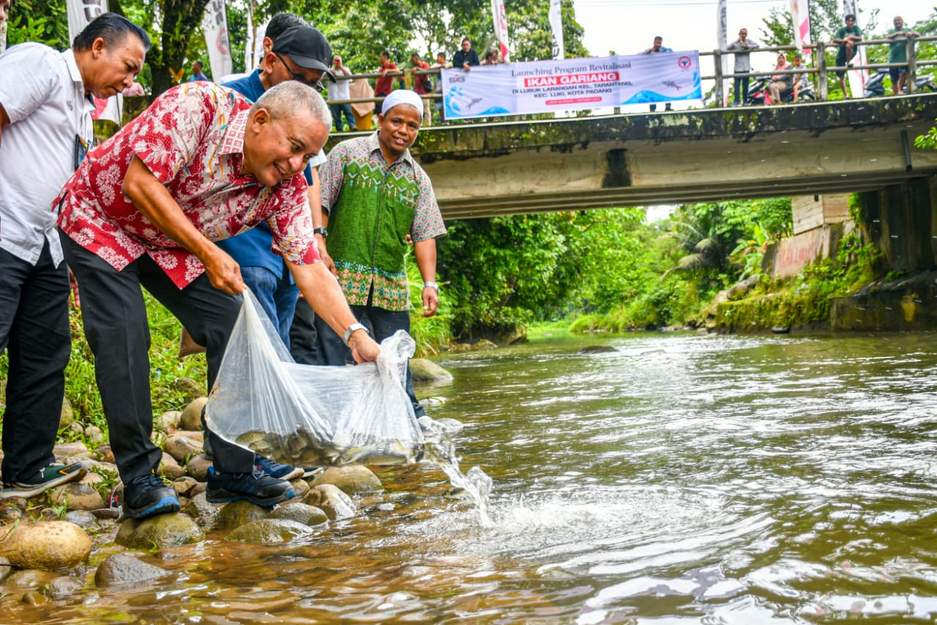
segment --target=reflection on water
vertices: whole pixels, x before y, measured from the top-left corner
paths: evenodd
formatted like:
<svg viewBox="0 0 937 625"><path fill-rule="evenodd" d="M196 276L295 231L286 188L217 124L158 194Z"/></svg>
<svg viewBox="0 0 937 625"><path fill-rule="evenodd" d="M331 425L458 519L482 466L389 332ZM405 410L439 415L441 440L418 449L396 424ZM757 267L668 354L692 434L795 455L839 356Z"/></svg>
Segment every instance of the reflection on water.
<svg viewBox="0 0 937 625"><path fill-rule="evenodd" d="M440 362L455 374L454 385L428 391L449 398L432 416L457 418L467 426L457 438L462 467L478 466L493 479L486 525L469 497L451 490L446 475L433 465L379 470L387 491L361 502L361 517L332 525L311 539L283 547L256 547L224 543L220 534L205 543L155 554L175 576L156 585L100 593L90 584L80 597L32 608L9 599L0 604L0 622L125 622L258 623L275 622L700 623L931 622L937 615L937 466L937 334L827 338L753 337L642 334L626 337L537 342L517 348L455 355ZM618 348L615 353L577 354L580 347L601 342Z"/></svg>

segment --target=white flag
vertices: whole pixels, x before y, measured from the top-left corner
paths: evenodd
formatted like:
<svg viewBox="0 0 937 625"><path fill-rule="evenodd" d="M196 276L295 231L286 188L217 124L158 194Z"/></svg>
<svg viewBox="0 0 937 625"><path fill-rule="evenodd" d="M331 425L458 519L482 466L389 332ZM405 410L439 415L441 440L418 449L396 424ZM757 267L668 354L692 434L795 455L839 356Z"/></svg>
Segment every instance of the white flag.
<svg viewBox="0 0 937 625"><path fill-rule="evenodd" d="M3 22L0 22L0 55L4 52L6 48L7 38L7 23L5 19Z"/></svg>
<svg viewBox="0 0 937 625"><path fill-rule="evenodd" d="M810 50L807 46L812 45L812 39L810 31L809 0L790 0L795 45L805 55L809 58Z"/></svg>
<svg viewBox="0 0 937 625"><path fill-rule="evenodd" d="M252 21L252 7L248 4L245 44L244 51L245 73L250 74L254 68L254 29Z"/></svg>
<svg viewBox="0 0 937 625"><path fill-rule="evenodd" d="M726 0L718 0L717 5L717 44L722 52L727 49L727 5ZM728 54L721 54L722 75L728 74ZM726 80L723 79L722 91L724 101L718 104L725 106L727 104L729 95L726 86Z"/></svg>
<svg viewBox="0 0 937 625"><path fill-rule="evenodd" d="M213 77L221 77L232 73L232 59L229 44L225 4L225 0L209 0L205 8L202 25L206 41L210 64Z"/></svg>
<svg viewBox="0 0 937 625"><path fill-rule="evenodd" d="M565 58L565 52L563 32L563 26L561 10L561 0L551 0L549 12L549 19L552 31L552 48L553 58L561 60Z"/></svg>
<svg viewBox="0 0 937 625"><path fill-rule="evenodd" d="M265 36L268 21L257 26L254 35L254 49L253 68L255 69L260 67L264 56L264 49L263 44Z"/></svg>
<svg viewBox="0 0 937 625"><path fill-rule="evenodd" d="M69 34L69 47L77 35L93 20L102 14L108 11L108 0L67 0L67 14ZM94 98L96 109L92 115L92 119L109 120L121 125L122 94L118 94L105 100Z"/></svg>
<svg viewBox="0 0 937 625"><path fill-rule="evenodd" d="M509 62L508 35L508 29L504 7L503 0L491 0L491 4L494 22L494 27L495 33L499 46L501 59L505 62Z"/></svg>

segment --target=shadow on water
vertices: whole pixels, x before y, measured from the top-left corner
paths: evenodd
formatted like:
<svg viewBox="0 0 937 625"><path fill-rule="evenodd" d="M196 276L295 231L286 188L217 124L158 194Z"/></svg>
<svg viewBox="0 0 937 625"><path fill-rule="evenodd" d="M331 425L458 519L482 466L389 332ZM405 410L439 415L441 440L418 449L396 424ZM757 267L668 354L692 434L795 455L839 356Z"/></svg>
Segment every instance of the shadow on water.
<svg viewBox="0 0 937 625"><path fill-rule="evenodd" d="M99 591L89 582L81 594L43 606L23 606L14 592L0 603L1 622L292 623L386 622L481 623L827 623L856 620L866 623L931 622L937 617L937 466L937 334L797 338L639 334L630 336L540 341L516 348L452 355L439 362L456 376L453 385L431 389L449 401L431 411L436 419L456 418L466 427L455 439L462 466L472 466L463 483L432 464L376 469L387 490L359 501L361 516L332 524L310 539L275 548L225 543L218 532L204 543L153 554L173 575L165 581L117 591ZM599 343L616 348L612 352L579 354L582 347Z"/></svg>

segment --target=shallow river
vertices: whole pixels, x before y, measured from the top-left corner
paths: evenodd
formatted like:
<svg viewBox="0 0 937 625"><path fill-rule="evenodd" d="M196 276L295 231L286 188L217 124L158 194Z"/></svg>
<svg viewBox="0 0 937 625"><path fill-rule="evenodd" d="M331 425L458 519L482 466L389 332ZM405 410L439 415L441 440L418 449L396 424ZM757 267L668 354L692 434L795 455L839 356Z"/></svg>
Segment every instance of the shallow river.
<svg viewBox="0 0 937 625"><path fill-rule="evenodd" d="M479 464L495 481L490 498L491 527L481 525L475 506L451 491L443 473L430 466L379 471L387 489L381 496L362 501L362 517L333 525L308 542L263 548L223 543L219 535L204 543L154 555L175 576L164 583L121 592L98 593L91 584L81 597L41 608L2 603L1 622L368 623L805 623L859 620L865 623L933 622L937 608L937 334L802 338L639 334L620 337L545 340L514 348L455 355L438 360L455 375L454 385L417 389L420 396L437 395L448 399L432 416L458 418L467 426L458 439L463 469ZM580 347L602 344L617 348L614 353L578 354Z"/></svg>

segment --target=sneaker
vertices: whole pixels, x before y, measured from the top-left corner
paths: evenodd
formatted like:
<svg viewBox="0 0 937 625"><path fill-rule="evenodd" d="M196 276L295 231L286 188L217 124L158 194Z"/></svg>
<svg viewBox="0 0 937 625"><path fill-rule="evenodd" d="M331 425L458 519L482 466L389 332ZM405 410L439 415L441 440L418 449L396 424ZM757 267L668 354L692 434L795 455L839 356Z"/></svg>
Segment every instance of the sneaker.
<svg viewBox="0 0 937 625"><path fill-rule="evenodd" d="M304 469L282 464L258 454L255 454L255 466L269 476L277 479L289 481L304 476Z"/></svg>
<svg viewBox="0 0 937 625"><path fill-rule="evenodd" d="M271 477L255 467L254 471L250 473L228 473L216 472L213 466L208 469L206 497L208 501L214 503L221 503L242 500L246 500L261 506L272 506L295 496L295 491L289 482Z"/></svg>
<svg viewBox="0 0 937 625"><path fill-rule="evenodd" d="M3 490L0 490L0 499L16 497L29 498L39 494L51 488L70 482L82 479L87 473L87 469L79 463L75 463L68 465L52 464L40 470L34 477L34 481L30 482L15 481L11 483L7 482L3 483Z"/></svg>
<svg viewBox="0 0 937 625"><path fill-rule="evenodd" d="M168 486L153 472L135 478L125 485L121 504L124 518L140 519L163 514L178 512L181 508L181 504L174 489Z"/></svg>

